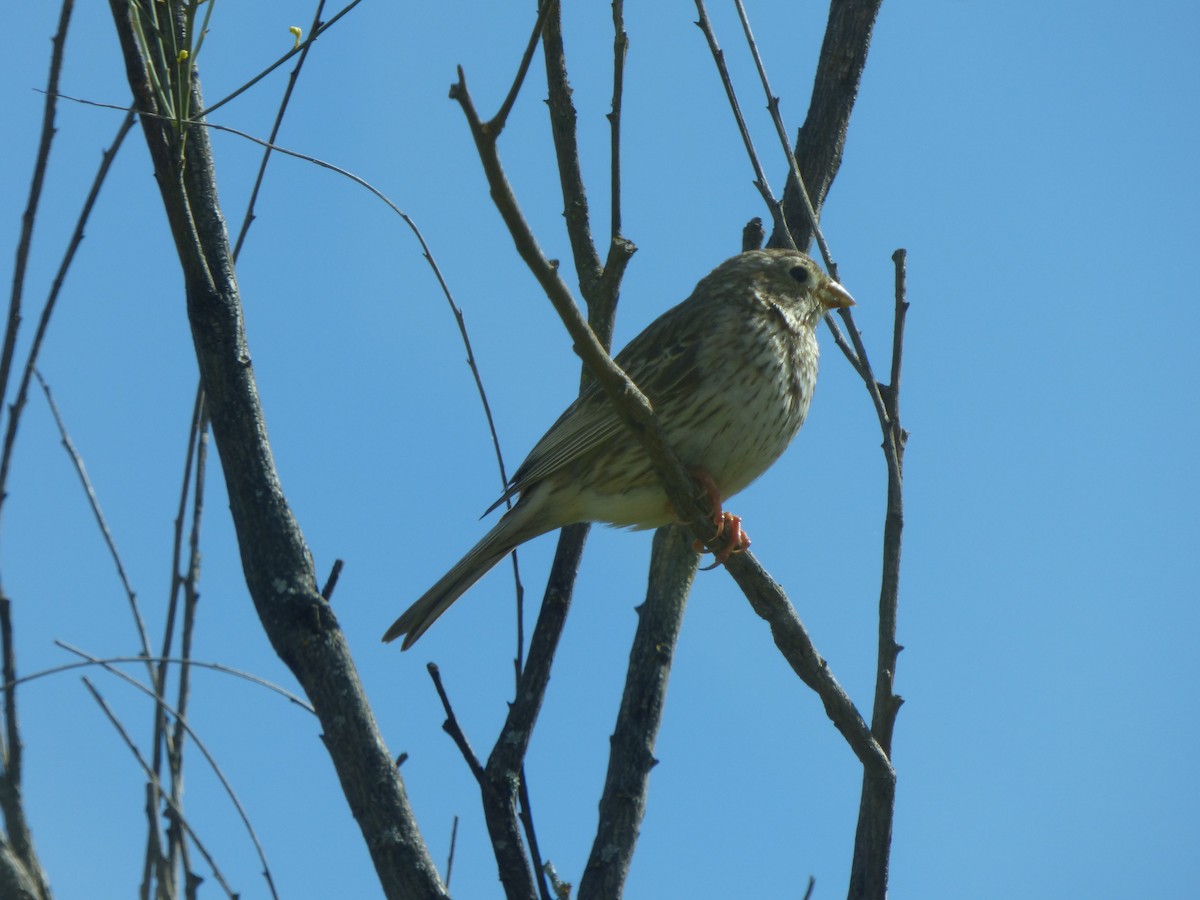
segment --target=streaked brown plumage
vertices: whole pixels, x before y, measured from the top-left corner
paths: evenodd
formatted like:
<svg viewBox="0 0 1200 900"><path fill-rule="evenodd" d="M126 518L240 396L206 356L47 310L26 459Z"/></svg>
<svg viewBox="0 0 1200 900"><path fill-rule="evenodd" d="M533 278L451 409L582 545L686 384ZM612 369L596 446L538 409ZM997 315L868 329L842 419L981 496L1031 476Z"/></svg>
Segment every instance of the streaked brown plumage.
<svg viewBox="0 0 1200 900"><path fill-rule="evenodd" d="M707 482L718 504L749 485L779 457L803 425L817 379L818 348L814 329L827 309L852 305L852 297L803 254L789 249L745 252L721 264L698 284L690 297L653 322L614 358L648 398L678 456ZM623 527L655 528L677 520L638 439L622 422L604 394L593 385L570 406L533 449L494 508L517 494L518 502L475 547L386 631L385 642L404 635L403 649L409 648L457 598L516 546L538 535L578 522L603 522Z"/></svg>

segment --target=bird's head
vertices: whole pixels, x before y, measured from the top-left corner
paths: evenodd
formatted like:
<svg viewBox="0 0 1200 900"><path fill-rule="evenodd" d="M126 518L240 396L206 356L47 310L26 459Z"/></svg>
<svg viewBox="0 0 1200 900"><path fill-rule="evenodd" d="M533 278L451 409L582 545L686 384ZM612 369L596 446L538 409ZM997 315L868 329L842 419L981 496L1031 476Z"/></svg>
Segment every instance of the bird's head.
<svg viewBox="0 0 1200 900"><path fill-rule="evenodd" d="M805 254L792 249L765 249L745 252L725 263L731 270L730 274L737 273L752 280L758 290L802 305L804 318L814 325L826 311L855 305L855 301L846 289L823 272L812 259Z"/></svg>

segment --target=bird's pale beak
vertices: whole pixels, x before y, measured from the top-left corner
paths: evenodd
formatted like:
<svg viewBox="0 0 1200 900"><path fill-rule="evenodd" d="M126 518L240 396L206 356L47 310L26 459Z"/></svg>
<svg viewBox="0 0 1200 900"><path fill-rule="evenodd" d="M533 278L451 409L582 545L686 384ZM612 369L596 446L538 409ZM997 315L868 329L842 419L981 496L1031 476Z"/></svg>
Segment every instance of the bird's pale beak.
<svg viewBox="0 0 1200 900"><path fill-rule="evenodd" d="M820 302L829 309L844 308L855 305L855 301L848 291L837 282L831 280L817 291L817 295Z"/></svg>

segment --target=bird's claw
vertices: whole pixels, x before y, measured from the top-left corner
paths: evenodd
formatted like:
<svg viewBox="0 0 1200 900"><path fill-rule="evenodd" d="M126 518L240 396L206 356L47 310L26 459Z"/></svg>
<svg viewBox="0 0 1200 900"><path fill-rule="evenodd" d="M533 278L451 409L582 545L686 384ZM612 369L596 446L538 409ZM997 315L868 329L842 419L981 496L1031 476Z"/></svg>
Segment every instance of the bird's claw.
<svg viewBox="0 0 1200 900"><path fill-rule="evenodd" d="M701 553L711 550L715 555L714 562L700 571L706 571L725 563L731 555L747 550L750 546L750 537L741 529L741 518L721 509L721 494L711 474L705 468L693 467L690 471L700 486L703 497L708 501L716 531L712 538L707 542L698 539L693 542L692 548L694 552ZM718 541L723 535L727 535L724 541Z"/></svg>
<svg viewBox="0 0 1200 900"><path fill-rule="evenodd" d="M740 517L723 510L713 518L718 531L708 543L713 545L714 560L712 564L701 569L701 571L708 571L724 563L734 554L748 550L751 544L748 534L742 529ZM693 551L700 553L710 549L703 541L697 539L693 544ZM717 547L718 539L728 531L726 538Z"/></svg>

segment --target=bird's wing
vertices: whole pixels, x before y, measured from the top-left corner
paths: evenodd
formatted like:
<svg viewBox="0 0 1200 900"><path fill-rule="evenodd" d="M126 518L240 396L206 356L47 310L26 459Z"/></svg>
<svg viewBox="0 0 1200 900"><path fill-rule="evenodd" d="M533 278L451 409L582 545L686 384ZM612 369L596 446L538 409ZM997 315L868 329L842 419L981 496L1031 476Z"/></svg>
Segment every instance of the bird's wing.
<svg viewBox="0 0 1200 900"><path fill-rule="evenodd" d="M532 483L542 479L610 442L625 436L628 432L612 404L599 387L592 383L549 429L515 473L506 492L488 511L493 510ZM696 359L703 342L703 333L686 327L678 318L681 309L677 306L636 337L615 359L647 397L655 411L671 406L673 397L693 389L696 374ZM663 331L678 332L674 341L655 353L653 347L663 346Z"/></svg>

